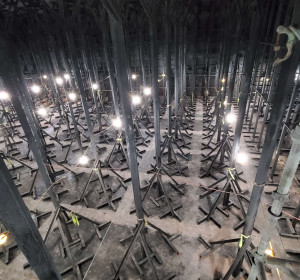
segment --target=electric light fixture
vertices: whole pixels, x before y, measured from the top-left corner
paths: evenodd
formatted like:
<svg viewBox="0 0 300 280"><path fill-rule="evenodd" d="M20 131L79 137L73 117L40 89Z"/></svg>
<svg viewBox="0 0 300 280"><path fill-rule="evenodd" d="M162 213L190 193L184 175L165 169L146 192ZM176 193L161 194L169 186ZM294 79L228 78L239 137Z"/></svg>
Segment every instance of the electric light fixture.
<svg viewBox="0 0 300 280"><path fill-rule="evenodd" d="M77 99L77 95L73 92L71 92L68 94L68 98L72 101L75 101Z"/></svg>
<svg viewBox="0 0 300 280"><path fill-rule="evenodd" d="M63 79L60 77L56 77L56 79L55 80L58 85L62 85L63 83Z"/></svg>
<svg viewBox="0 0 300 280"><path fill-rule="evenodd" d="M92 88L93 90L97 90L99 87L99 85L95 83L93 85L92 83Z"/></svg>
<svg viewBox="0 0 300 280"><path fill-rule="evenodd" d="M37 113L42 117L46 117L47 115L47 110L43 107L42 107L38 109Z"/></svg>
<svg viewBox="0 0 300 280"><path fill-rule="evenodd" d="M149 87L145 87L143 91L143 93L147 96L151 95L151 88Z"/></svg>
<svg viewBox="0 0 300 280"><path fill-rule="evenodd" d="M112 125L117 129L121 128L122 124L122 122L119 117L116 118L112 120Z"/></svg>
<svg viewBox="0 0 300 280"><path fill-rule="evenodd" d="M236 158L236 161L241 164L243 164L247 163L248 159L249 158L247 154L242 152L239 152Z"/></svg>
<svg viewBox="0 0 300 280"><path fill-rule="evenodd" d="M70 80L70 76L71 75L67 74L62 75L64 76L65 80Z"/></svg>
<svg viewBox="0 0 300 280"><path fill-rule="evenodd" d="M136 95L132 96L132 104L135 105L139 105L141 102L141 97L139 95Z"/></svg>
<svg viewBox="0 0 300 280"><path fill-rule="evenodd" d="M84 165L88 164L89 160L90 160L88 156L84 155L82 155L79 159L79 164Z"/></svg>
<svg viewBox="0 0 300 280"><path fill-rule="evenodd" d="M237 119L236 115L233 113L231 112L227 114L225 118L226 122L231 124L235 122Z"/></svg>
<svg viewBox="0 0 300 280"><path fill-rule="evenodd" d="M37 94L41 91L41 87L35 84L31 86L31 90L32 92Z"/></svg>
<svg viewBox="0 0 300 280"><path fill-rule="evenodd" d="M8 100L9 98L9 94L5 91L0 91L0 100Z"/></svg>

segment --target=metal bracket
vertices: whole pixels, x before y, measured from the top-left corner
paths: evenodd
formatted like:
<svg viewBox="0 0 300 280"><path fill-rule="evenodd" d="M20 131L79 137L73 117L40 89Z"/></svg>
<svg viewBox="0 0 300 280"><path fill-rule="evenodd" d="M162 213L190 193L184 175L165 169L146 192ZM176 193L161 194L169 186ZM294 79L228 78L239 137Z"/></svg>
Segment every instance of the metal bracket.
<svg viewBox="0 0 300 280"><path fill-rule="evenodd" d="M296 28L292 26L286 27L281 25L277 27L277 31L278 35L276 44L274 47L274 51L277 52L279 51L281 47L280 47L278 43L280 34L285 34L289 37L288 38L286 45L287 51L286 55L282 58L278 58L274 61L273 66L274 67L281 63L289 58L292 52L293 45L298 41L296 40L300 40L300 29L296 29Z"/></svg>

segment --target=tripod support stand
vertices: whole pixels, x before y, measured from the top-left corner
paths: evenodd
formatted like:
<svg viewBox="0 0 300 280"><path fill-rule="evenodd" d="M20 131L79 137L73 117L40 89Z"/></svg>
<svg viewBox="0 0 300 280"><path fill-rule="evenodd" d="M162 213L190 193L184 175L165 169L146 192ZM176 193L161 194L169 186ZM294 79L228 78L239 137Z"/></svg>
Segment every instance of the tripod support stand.
<svg viewBox="0 0 300 280"><path fill-rule="evenodd" d="M115 280L120 279L119 275L124 264L130 254L131 254L131 257L141 276L144 275L140 265L148 262L152 272L152 279L158 280L160 279L165 280L169 280L173 279L176 275L172 273L162 278L159 277L153 263L153 257L158 261L158 263L162 264L162 261L156 253L150 248L146 238L147 228L150 227L154 229L159 232L161 236L170 248L177 254L179 254L179 252L176 248L171 242L180 235L171 235L167 233L145 219L139 220L135 230L134 234L133 234L127 238L122 240L121 243L125 242L127 240L131 239L130 243L122 260L120 265L117 270L115 275L110 279ZM144 256L139 262L134 255L130 253L137 242L139 238L140 242Z"/></svg>
<svg viewBox="0 0 300 280"><path fill-rule="evenodd" d="M152 188L155 184L158 186L158 195L159 195L157 199L150 197L150 199L157 207L161 207L160 206L157 201L162 200L160 199L165 199L166 202L168 206L168 210L159 217L163 218L169 215L170 215L180 221L182 221L176 212L178 209L182 208L182 204L174 206L166 190L165 185L162 181L161 176L161 172L165 172L170 179L171 179L173 183L170 183L171 187L181 195L183 195L184 194L180 188L186 185L184 184L179 184L175 181L164 167L157 168L156 166L153 166L153 170L155 170L155 171L153 175L145 187L146 191L143 197L142 198L142 203L144 203ZM146 215L148 216L150 215L146 212L144 207L143 206L143 210ZM130 210L130 214L134 213L136 209ZM152 171L148 171L148 173L152 173Z"/></svg>
<svg viewBox="0 0 300 280"><path fill-rule="evenodd" d="M114 210L114 211L118 210L114 204L116 202L121 199L122 199L122 196L120 196L112 197L113 193L115 193L119 188L115 190L113 190L104 183L104 178L108 177L109 175L104 176L102 173L102 169L100 160L97 160L94 165L90 174L87 182L81 195L79 199L70 203L73 205L82 202L84 202L87 207L89 206L86 197L90 194L87 192L88 186L89 188L90 183L94 182L99 179L100 185L100 190L99 195L104 194L104 201L100 201L100 205L97 205L97 209L102 208L106 206L108 206ZM120 183L120 187L124 187L125 190L127 190L127 187L123 181L118 176L116 177ZM98 178L94 179L92 179L92 174L96 173ZM109 190L112 193L108 193ZM113 173L116 174L116 172ZM123 179L121 176L120 177Z"/></svg>
<svg viewBox="0 0 300 280"><path fill-rule="evenodd" d="M200 241L202 241L208 249L207 249L199 255L200 260L203 260L208 257L214 252L221 248L224 244L234 243L239 242L239 250L238 254L236 258L224 277L220 277L220 279L224 280L228 280L230 276L231 276L233 271L243 256L247 256L246 257L247 262L251 265L253 261L252 260L252 254L248 249L249 245L252 249L254 249L254 245L252 244L252 240L250 236L244 236L242 234L240 238L235 238L227 240L209 241L205 241L203 237L201 236L199 237ZM246 270L242 268L241 267L241 271L239 275L234 279L239 279L246 274ZM243 243L244 238L246 240L243 245Z"/></svg>
<svg viewBox="0 0 300 280"><path fill-rule="evenodd" d="M218 179L212 174L211 173L212 168L219 156L220 156L220 162L221 166L219 166L219 170L223 167L225 166L223 162L222 156L223 154L226 158L225 153L227 154L227 158L230 158L231 156L231 143L230 143L228 134L223 134L223 137L221 142L217 144L215 148L214 148L206 155L201 155L205 157L201 162L204 162L208 160L212 160L207 170L203 170L205 171L204 175L203 173L200 178L206 177L210 176L216 180ZM211 155L216 151L217 151L215 155Z"/></svg>
<svg viewBox="0 0 300 280"><path fill-rule="evenodd" d="M186 160L188 160L189 153L184 153L182 149L175 140L172 134L166 136L164 142L163 142L160 154L163 156L167 154L167 162L168 163L164 164L167 168L171 168L174 170L172 174L170 175L174 175L177 174L186 176L183 172L183 171L188 169L188 167L186 166L182 167L177 158L177 155L181 157ZM180 152L181 153L176 153L173 147L174 143ZM175 164L175 170L171 166ZM165 150L168 149L167 151ZM172 157L173 154L173 159Z"/></svg>
<svg viewBox="0 0 300 280"><path fill-rule="evenodd" d="M197 222L199 224L205 221L212 221L217 226L221 229L221 224L212 217L216 209L220 211L224 216L229 217L228 213L224 211L233 205L238 209L240 209L244 218L246 217L246 213L243 205L242 204L241 199L246 192L242 191L239 185L238 180L244 180L240 178L238 173L237 173L235 168L228 168L228 174L206 189L211 189L215 185L216 185L227 178L227 180L222 190L220 190L218 195L209 211L200 206L199 209L204 213L205 217ZM229 200L229 194L231 193L231 189L237 200L239 205L235 205L232 201ZM205 195L200 196L200 198L211 194L212 192L217 191L217 187L213 190L208 191ZM239 229L243 224L244 220L235 226L235 230ZM223 196L225 196L223 203L223 208L217 207L220 203Z"/></svg>

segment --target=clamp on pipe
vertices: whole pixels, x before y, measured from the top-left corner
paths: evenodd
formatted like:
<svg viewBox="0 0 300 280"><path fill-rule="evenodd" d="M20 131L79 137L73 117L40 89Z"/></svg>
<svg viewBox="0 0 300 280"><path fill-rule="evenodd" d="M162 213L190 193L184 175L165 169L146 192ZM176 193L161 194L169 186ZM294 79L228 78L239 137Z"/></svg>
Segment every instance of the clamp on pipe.
<svg viewBox="0 0 300 280"><path fill-rule="evenodd" d="M279 39L281 34L285 34L289 37L288 38L286 45L287 51L284 57L282 58L278 58L274 61L273 66L274 67L281 63L289 58L292 52L293 45L298 41L296 40L300 40L300 29L298 29L292 26L286 27L281 25L277 27L277 34L278 32L277 38L276 45L275 43L274 50L276 52L278 52L281 48L279 44Z"/></svg>

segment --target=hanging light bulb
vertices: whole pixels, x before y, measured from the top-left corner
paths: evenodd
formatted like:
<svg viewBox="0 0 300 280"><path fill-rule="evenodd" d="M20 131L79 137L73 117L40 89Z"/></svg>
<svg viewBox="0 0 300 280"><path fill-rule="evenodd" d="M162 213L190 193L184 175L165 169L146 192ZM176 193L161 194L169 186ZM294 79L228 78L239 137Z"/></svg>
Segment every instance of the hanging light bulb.
<svg viewBox="0 0 300 280"><path fill-rule="evenodd" d="M112 125L117 129L121 128L122 124L122 122L119 117L116 118L112 120Z"/></svg>
<svg viewBox="0 0 300 280"><path fill-rule="evenodd" d="M248 155L246 153L240 152L237 154L236 161L241 164L245 164L248 160Z"/></svg>
<svg viewBox="0 0 300 280"><path fill-rule="evenodd" d="M266 80L267 83L269 80L269 78L264 79Z"/></svg>
<svg viewBox="0 0 300 280"><path fill-rule="evenodd" d="M167 75L164 73L160 76L165 77Z"/></svg>
<svg viewBox="0 0 300 280"><path fill-rule="evenodd" d="M137 75L136 74L132 74L131 77L134 81L135 80L137 79Z"/></svg>
<svg viewBox="0 0 300 280"><path fill-rule="evenodd" d="M63 83L63 79L60 77L56 77L56 79L55 80L58 85L62 85Z"/></svg>
<svg viewBox="0 0 300 280"><path fill-rule="evenodd" d="M47 116L47 111L44 107L40 107L42 108L39 108L37 112L40 116L45 117Z"/></svg>
<svg viewBox="0 0 300 280"><path fill-rule="evenodd" d="M9 98L9 94L5 91L0 91L0 100L8 100Z"/></svg>
<svg viewBox="0 0 300 280"><path fill-rule="evenodd" d="M224 82L226 81L224 77L221 81L222 83L226 83Z"/></svg>
<svg viewBox="0 0 300 280"><path fill-rule="evenodd" d="M65 80L70 80L70 76L71 75L67 74L62 75L64 76Z"/></svg>
<svg viewBox="0 0 300 280"><path fill-rule="evenodd" d="M152 95L151 94L151 88L149 87L145 87L143 91L146 96Z"/></svg>
<svg viewBox="0 0 300 280"><path fill-rule="evenodd" d="M0 235L0 245L1 245L5 244L8 238L8 233L3 233L1 234Z"/></svg>
<svg viewBox="0 0 300 280"><path fill-rule="evenodd" d="M222 91L224 91L224 87L222 85L221 90Z"/></svg>
<svg viewBox="0 0 300 280"><path fill-rule="evenodd" d="M97 90L99 87L99 85L95 83L93 85L92 83L92 88L93 90Z"/></svg>
<svg viewBox="0 0 300 280"><path fill-rule="evenodd" d="M31 86L31 91L34 93L38 94L41 90L40 86L34 84L34 85Z"/></svg>
<svg viewBox="0 0 300 280"><path fill-rule="evenodd" d="M49 77L46 75L41 76L44 78L42 79L47 79Z"/></svg>
<svg viewBox="0 0 300 280"><path fill-rule="evenodd" d="M137 95L133 95L135 96L132 96L132 103L133 105L137 105L141 103L141 97Z"/></svg>
<svg viewBox="0 0 300 280"><path fill-rule="evenodd" d="M84 155L82 155L79 159L79 164L84 165L88 164L89 160L90 160L88 156Z"/></svg>
<svg viewBox="0 0 300 280"><path fill-rule="evenodd" d="M225 118L226 122L230 124L234 123L237 119L236 115L233 113L231 112L227 114Z"/></svg>
<svg viewBox="0 0 300 280"><path fill-rule="evenodd" d="M68 94L68 98L72 101L75 101L77 99L77 95L73 92L72 92Z"/></svg>

